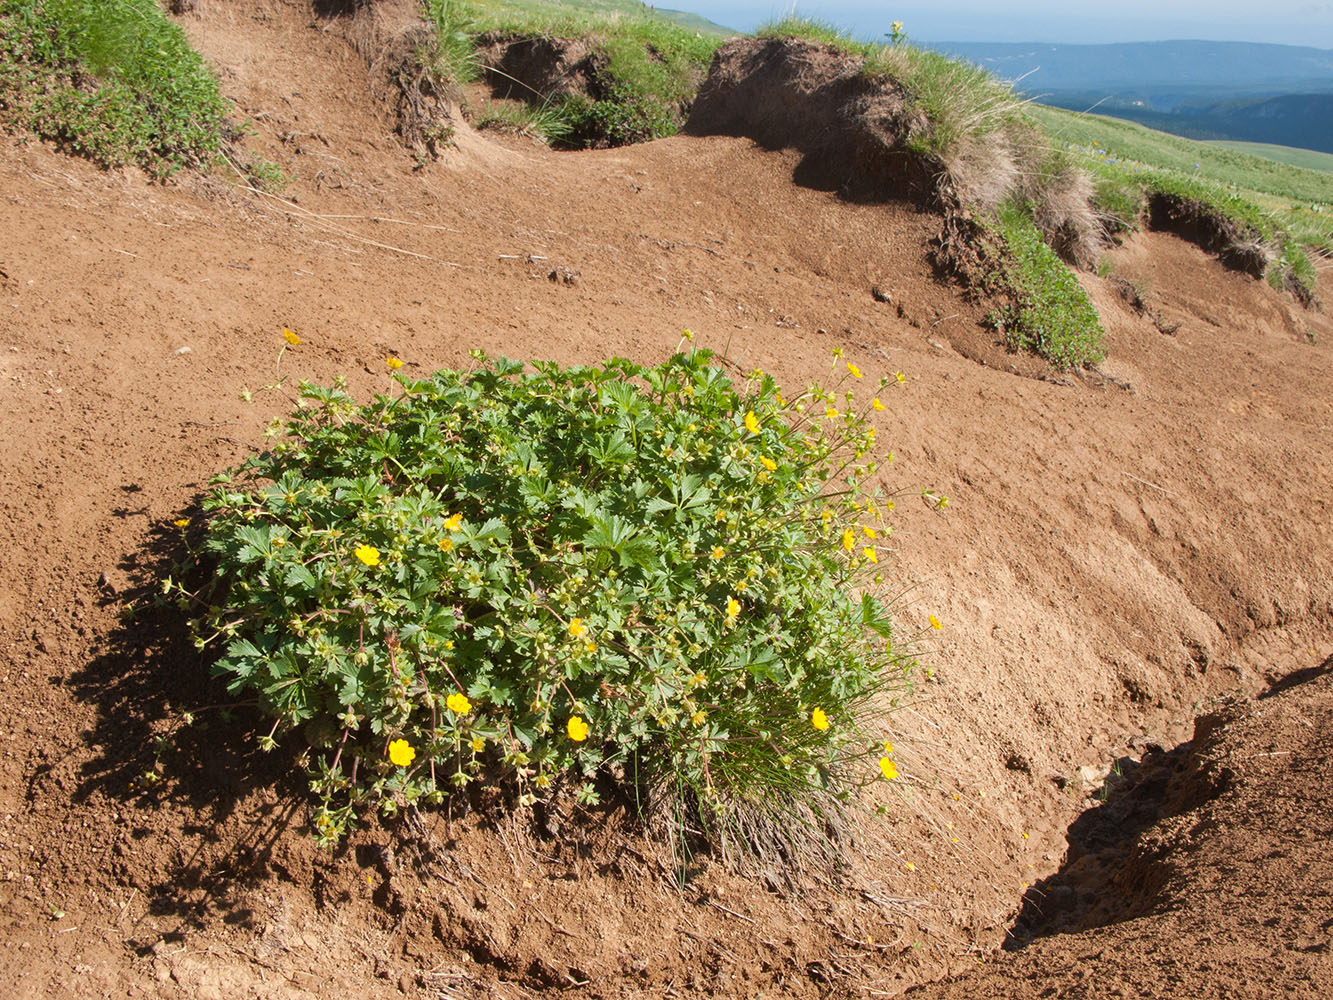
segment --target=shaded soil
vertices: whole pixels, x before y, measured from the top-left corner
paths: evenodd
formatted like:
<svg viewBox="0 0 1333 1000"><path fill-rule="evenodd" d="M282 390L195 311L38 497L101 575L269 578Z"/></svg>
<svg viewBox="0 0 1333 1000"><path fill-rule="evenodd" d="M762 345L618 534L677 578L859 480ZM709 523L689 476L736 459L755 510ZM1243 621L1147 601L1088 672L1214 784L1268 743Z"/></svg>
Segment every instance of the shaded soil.
<svg viewBox="0 0 1333 1000"><path fill-rule="evenodd" d="M1078 380L1003 351L974 306L934 279L926 254L940 218L906 203L855 203L802 181L803 153L718 135L573 155L481 139L461 124L439 162L421 162L395 132L400 116L351 20L274 0L201 0L181 20L255 128L249 148L295 176L281 200L197 176L163 189L130 172L104 174L34 143L0 138L0 496L0 943L0 978L15 997L519 997L569 991L600 997L893 995L915 986L942 996L1310 996L1329 991L1328 771L1333 640L1332 322L1165 232L1137 235L1109 258L1173 337L1097 276L1081 277L1105 319L1109 361ZM371 824L333 856L314 849L290 744L261 756L246 706L228 707L169 610L141 610L179 552L172 520L190 515L210 476L263 444L265 424L290 409L291 379L345 376L360 399L383 387L389 353L420 371L468 364L467 349L574 362L621 354L650 363L675 349L681 328L796 387L827 371L832 346L869 373L907 376L877 420L898 502L896 571L911 590L898 615L907 628L943 619L926 653L936 678L893 720L903 779L878 791L887 810L862 830L843 881L785 897L701 858L678 893L655 850L613 813L569 814L545 829L493 810ZM945 514L913 499L925 485L951 497ZM1099 797L1107 767L1121 757L1126 778ZM376 16L410 18L410 4L384 0ZM1226 724L1196 733L1196 716L1220 713ZM284 324L305 342L283 351Z"/></svg>

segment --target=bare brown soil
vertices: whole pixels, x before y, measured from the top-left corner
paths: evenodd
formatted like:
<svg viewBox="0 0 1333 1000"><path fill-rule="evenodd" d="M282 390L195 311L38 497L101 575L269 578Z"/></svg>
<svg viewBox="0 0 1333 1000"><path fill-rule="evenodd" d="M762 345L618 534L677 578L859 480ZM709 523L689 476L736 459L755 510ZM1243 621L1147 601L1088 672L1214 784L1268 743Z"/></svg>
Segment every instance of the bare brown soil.
<svg viewBox="0 0 1333 1000"><path fill-rule="evenodd" d="M281 201L200 176L163 189L130 172L106 174L33 143L0 138L0 502L5 513L0 582L0 979L15 997L528 997L557 991L599 997L889 996L917 986L925 996L1320 996L1333 988L1328 799L1333 638L1333 322L1168 234L1138 234L1109 259L1153 312L1141 315L1108 280L1083 278L1107 325L1109 357L1100 374L1073 378L1002 350L972 304L933 279L925 251L940 219L906 204L854 204L794 180L803 155L732 138L681 137L639 147L568 155L460 132L439 163L413 156L344 22L280 0L202 0L181 20L257 129L250 146L296 176ZM395 353L420 371L467 364L471 346L518 357L662 359L682 329L793 386L826 372L834 345L869 373L906 373L878 434L894 451L904 623L944 621L927 654L936 678L894 719L903 779L889 788L887 815L853 848L845 880L787 897L701 858L682 892L672 888L656 853L615 814L572 814L551 831L491 810L369 825L332 857L313 848L290 745L260 756L245 709L229 718L174 613L140 608L178 552L171 520L189 515L209 476L262 445L264 425L290 408L290 389L263 389L280 377L347 378L361 398L385 386L384 357ZM951 497L943 514L911 498L924 485ZM305 341L282 352L284 324Z"/></svg>

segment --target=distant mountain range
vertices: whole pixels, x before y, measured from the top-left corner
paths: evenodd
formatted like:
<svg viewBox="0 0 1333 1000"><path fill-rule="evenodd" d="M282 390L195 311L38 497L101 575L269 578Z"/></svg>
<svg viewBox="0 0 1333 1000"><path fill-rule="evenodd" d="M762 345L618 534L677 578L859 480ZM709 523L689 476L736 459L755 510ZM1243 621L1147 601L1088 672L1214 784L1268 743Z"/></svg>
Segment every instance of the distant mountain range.
<svg viewBox="0 0 1333 1000"><path fill-rule="evenodd" d="M1082 111L1095 107L1098 113L1129 119L1157 129L1192 138L1255 141L1333 152L1333 50L1257 43L1192 41L1168 41L1098 45L1065 45L1046 43L929 43L932 48L968 60L1014 83L1022 93L1041 103Z"/></svg>

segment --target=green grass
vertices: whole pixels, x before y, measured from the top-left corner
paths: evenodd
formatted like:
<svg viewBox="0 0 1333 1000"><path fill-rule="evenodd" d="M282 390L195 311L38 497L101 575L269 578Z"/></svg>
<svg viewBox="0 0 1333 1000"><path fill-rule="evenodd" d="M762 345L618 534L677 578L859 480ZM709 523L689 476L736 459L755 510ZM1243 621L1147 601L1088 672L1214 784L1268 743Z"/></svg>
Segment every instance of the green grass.
<svg viewBox="0 0 1333 1000"><path fill-rule="evenodd" d="M480 0L471 7L473 33L488 31L523 37L586 39L606 58L599 82L602 93L595 99L571 99L558 106L566 122L559 129L573 145L621 145L673 135L678 132L725 30L715 25L686 21L637 5L606 0L544 5L523 0ZM547 95L534 95L534 102L550 105Z"/></svg>
<svg viewBox="0 0 1333 1000"><path fill-rule="evenodd" d="M1011 348L1032 351L1046 358L1058 367L1071 367L1098 363L1104 359L1103 332L1097 313L1076 278L1047 244L1033 221L1028 206L1011 200L1000 207L995 220L997 230L1006 248L1005 275L1016 300L1015 306L993 317L996 326L1003 331Z"/></svg>
<svg viewBox="0 0 1333 1000"><path fill-rule="evenodd" d="M1075 150L1091 154L1131 172L1136 165L1176 172L1227 187L1235 187L1239 192L1286 200L1333 206L1333 175L1301 165L1279 162L1214 143L1204 143L1162 133L1128 121L1030 104L1025 111L1058 146L1067 143ZM1309 153L1309 157L1321 157L1326 166L1333 170L1333 155Z"/></svg>
<svg viewBox="0 0 1333 1000"><path fill-rule="evenodd" d="M1186 198L1226 218L1246 238L1265 244L1274 260L1267 278L1276 286L1281 287L1289 274L1313 291L1314 267L1311 257L1333 254L1333 175L1155 131L1131 122L1030 104L1026 112L1054 142L1098 178L1098 200L1103 211L1131 227L1137 225L1152 192Z"/></svg>
<svg viewBox="0 0 1333 1000"><path fill-rule="evenodd" d="M1329 173L1333 173L1333 154L1287 146L1265 143L1225 140L1209 140L1205 145L1251 155L1306 169Z"/></svg>
<svg viewBox="0 0 1333 1000"><path fill-rule="evenodd" d="M227 107L219 93L217 81L177 26L168 21L153 0L0 0L0 126L30 131L106 167L134 163L161 178L181 167L208 162L216 155L223 140Z"/></svg>

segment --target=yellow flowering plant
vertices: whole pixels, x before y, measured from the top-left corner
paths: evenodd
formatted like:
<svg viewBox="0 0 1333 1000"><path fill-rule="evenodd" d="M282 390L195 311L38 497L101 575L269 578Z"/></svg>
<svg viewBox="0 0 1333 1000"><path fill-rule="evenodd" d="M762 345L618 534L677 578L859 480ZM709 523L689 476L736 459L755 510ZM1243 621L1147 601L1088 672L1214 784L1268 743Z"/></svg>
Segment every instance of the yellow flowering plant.
<svg viewBox="0 0 1333 1000"><path fill-rule="evenodd" d="M198 595L208 609L195 623L198 644L217 650L215 669L234 693L254 695L274 723L264 747L298 731L308 744L317 835L333 844L361 813L441 801L453 789L481 779L506 783L520 805L566 793L589 805L618 780L633 800L740 844L758 827L789 830L802 824L818 837L861 782L880 777L880 734L872 718L908 688L911 662L880 597L891 528L882 520L868 398L858 405L845 393L837 424L811 418L812 403L829 397L818 385L788 400L761 371L735 383L707 350L690 349L650 368L621 359L576 368L474 356L479 367L415 378L398 368L389 375L395 391L358 406L342 388L301 384L301 404L272 448L220 477L205 504L204 557L213 582Z"/></svg>

